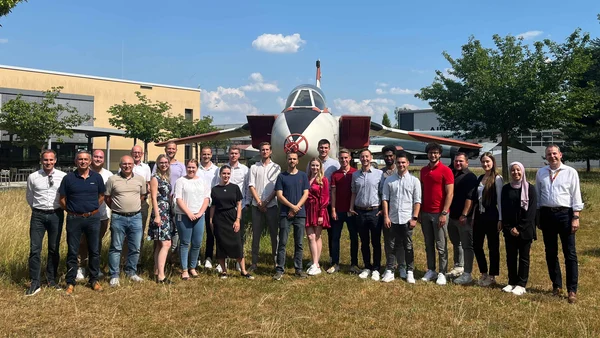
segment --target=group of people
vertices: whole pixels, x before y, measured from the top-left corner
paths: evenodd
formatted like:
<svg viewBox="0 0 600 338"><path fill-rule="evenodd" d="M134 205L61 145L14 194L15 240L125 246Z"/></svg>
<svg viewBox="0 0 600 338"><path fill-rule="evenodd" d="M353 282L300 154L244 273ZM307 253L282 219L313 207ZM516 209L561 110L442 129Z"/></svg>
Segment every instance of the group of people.
<svg viewBox="0 0 600 338"><path fill-rule="evenodd" d="M86 261L91 289L101 290L100 247L110 219L111 241L108 260L111 287L119 286L121 255L126 256L124 274L133 282L144 281L137 273L149 208L152 204L147 235L154 244L154 275L156 283L171 284L164 270L171 251L178 252L182 281L197 277L201 246L206 229L205 268L212 268L214 263L221 278L228 278L226 258L235 259L241 276L250 280L258 265L261 233L267 227L271 246L269 262L274 269L273 279L279 280L284 276L287 244L290 230L294 232L294 275L301 278L321 274L322 230L328 230L329 263L326 272L331 274L340 271L340 241L344 222L350 236L350 271L363 279L392 282L397 268L399 277L412 284L416 283L412 236L418 221L424 236L427 269L421 280L445 285L450 277L456 285L473 283L473 259L477 259L480 275L477 284L484 286L495 284L500 271L500 231L505 237L508 283L502 290L519 296L526 292L531 244L536 237L536 223L543 232L549 274L555 295L561 295L563 285L558 258L558 236L561 241L566 264L568 300L575 303L578 279L575 234L579 226L579 214L583 207L577 171L563 164L559 147L553 144L545 149L548 165L538 170L535 185L528 183L523 165L518 162L511 163L508 183L497 173L495 158L490 152L479 157L484 174L478 177L469 170L469 160L463 152L456 155L451 168L440 163L442 148L435 142L426 146L429 163L420 170L420 179L409 173L409 155L390 146L382 148L385 164L383 171L372 166L372 153L367 149L360 151L361 169L354 169L350 150L340 149L338 161L329 156L330 142L324 138L318 144L319 157L311 159L305 171L298 170L299 154L287 153L285 170L271 160L271 146L267 141L259 144L260 160L249 168L239 162L240 148L230 146L228 163L219 167L212 163L211 147L201 148L201 160L190 159L185 165L176 159L176 143L168 143L152 171L141 159L144 151L138 146L120 160L120 170L115 176L103 168L104 154L101 150L77 152L75 162L78 169L68 174L55 169L56 154L52 149L42 152L42 169L30 175L27 182L27 200L31 208L29 265L31 285L25 294L33 295L40 291L41 250L44 234L48 232L48 259L46 273L49 287L58 288L59 245L66 211L67 253L66 294L72 294L77 280L84 279ZM252 220L251 262L247 270L244 253L247 207ZM302 266L304 234L308 239L311 260L307 268ZM453 246L453 268L448 272L448 237ZM385 269L381 269L381 233L384 237ZM359 238L364 268L358 267ZM483 247L487 237L488 258ZM213 256L216 241L216 262Z"/></svg>

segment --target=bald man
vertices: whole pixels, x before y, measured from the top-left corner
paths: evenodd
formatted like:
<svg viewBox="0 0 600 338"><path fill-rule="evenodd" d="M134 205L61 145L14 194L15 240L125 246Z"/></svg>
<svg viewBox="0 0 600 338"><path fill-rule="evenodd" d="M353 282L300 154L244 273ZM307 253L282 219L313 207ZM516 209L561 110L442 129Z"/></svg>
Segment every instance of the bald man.
<svg viewBox="0 0 600 338"><path fill-rule="evenodd" d="M106 185L105 200L107 205L112 211L111 228L111 245L109 251L109 262L110 286L115 287L120 285L119 280L119 270L121 253L124 239L127 238L128 244L128 252L125 267L125 272L128 278L135 282L141 282L144 280L137 275L137 265L140 254L140 243L143 236L143 232L141 212L141 204L147 193L147 183L144 177L138 175L133 172L134 161L131 156L123 156L120 161L120 171L118 175L111 176L108 180Z"/></svg>

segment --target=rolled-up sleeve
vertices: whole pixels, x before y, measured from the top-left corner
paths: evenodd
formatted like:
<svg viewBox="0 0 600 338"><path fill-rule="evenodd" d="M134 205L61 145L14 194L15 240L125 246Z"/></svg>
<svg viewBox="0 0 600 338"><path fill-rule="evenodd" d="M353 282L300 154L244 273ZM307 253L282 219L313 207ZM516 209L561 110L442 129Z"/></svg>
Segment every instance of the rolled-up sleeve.
<svg viewBox="0 0 600 338"><path fill-rule="evenodd" d="M578 174L576 170L573 170L573 175L571 196L572 196L571 206L574 211L579 211L583 210L584 206L584 205L581 194L580 186L580 182Z"/></svg>

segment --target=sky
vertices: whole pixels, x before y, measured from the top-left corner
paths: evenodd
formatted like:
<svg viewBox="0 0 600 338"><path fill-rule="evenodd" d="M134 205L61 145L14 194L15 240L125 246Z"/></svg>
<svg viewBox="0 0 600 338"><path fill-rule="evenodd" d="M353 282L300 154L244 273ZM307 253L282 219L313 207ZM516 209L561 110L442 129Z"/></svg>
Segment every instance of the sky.
<svg viewBox="0 0 600 338"><path fill-rule="evenodd" d="M493 34L520 36L528 43L547 38L561 42L578 27L596 37L600 37L600 25L596 17L600 10L600 0L582 0L470 1L423 1L419 2L375 1L370 4L362 1L220 1L104 1L30 0L18 5L11 14L0 19L0 64L188 87L201 88L201 116L211 115L216 124L245 123L247 114L279 114L291 89L300 84L315 82L315 60L321 59L321 84L332 114L370 115L378 123L386 112L392 117L395 107L427 108L429 104L414 97L415 93L435 80L435 70L446 71L449 65L441 53L445 51L455 58L460 56L461 47L471 35L488 47L493 47Z"/></svg>

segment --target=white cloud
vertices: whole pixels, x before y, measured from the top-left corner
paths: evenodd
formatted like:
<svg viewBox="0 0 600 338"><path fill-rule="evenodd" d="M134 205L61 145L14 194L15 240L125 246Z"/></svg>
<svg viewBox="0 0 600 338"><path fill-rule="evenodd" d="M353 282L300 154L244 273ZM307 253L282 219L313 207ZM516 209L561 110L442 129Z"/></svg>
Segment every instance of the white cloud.
<svg viewBox="0 0 600 338"><path fill-rule="evenodd" d="M410 104L404 104L398 107L402 109L404 108L409 110L413 110L422 109L418 107L418 106Z"/></svg>
<svg viewBox="0 0 600 338"><path fill-rule="evenodd" d="M247 85L241 86L239 89L243 91L268 92L279 92L280 90L276 83L270 83L264 82L264 79L261 73L256 72L251 74L249 78L251 81L251 83Z"/></svg>
<svg viewBox="0 0 600 338"><path fill-rule="evenodd" d="M532 39L541 35L542 33L543 35L543 31L535 30L531 31L529 31L522 33L519 34L515 37L520 38L527 40Z"/></svg>
<svg viewBox="0 0 600 338"><path fill-rule="evenodd" d="M277 97L276 100L277 104L281 109L285 108L285 106L286 100L282 97Z"/></svg>
<svg viewBox="0 0 600 338"><path fill-rule="evenodd" d="M237 88L226 88L219 86L216 91L202 91L202 104L205 110L209 112L220 113L218 114L212 114L216 122L223 123L224 120L229 121L228 113L243 114L239 117L237 122L245 120L243 115L253 114L257 114L259 110L251 102L249 98L245 95L244 91Z"/></svg>
<svg viewBox="0 0 600 338"><path fill-rule="evenodd" d="M388 113L388 117L393 114L395 102L392 100L383 98L369 99L358 101L351 99L341 99L339 98L334 100L334 104L337 114L342 115L366 115L370 116L372 121L381 122L384 113Z"/></svg>
<svg viewBox="0 0 600 338"><path fill-rule="evenodd" d="M263 34L258 37L252 42L252 46L256 49L262 51L274 53L295 53L307 42L301 39L300 34L296 33L294 34L285 36L281 34Z"/></svg>
<svg viewBox="0 0 600 338"><path fill-rule="evenodd" d="M379 87L388 87L389 84L388 83L380 82L375 82L375 85Z"/></svg>
<svg viewBox="0 0 600 338"><path fill-rule="evenodd" d="M380 88L377 88L376 91L375 91L377 95L382 95L387 94L387 91L384 90Z"/></svg>
<svg viewBox="0 0 600 338"><path fill-rule="evenodd" d="M6 38L0 38L0 44L3 44L8 43L9 40Z"/></svg>
<svg viewBox="0 0 600 338"><path fill-rule="evenodd" d="M395 87L391 87L389 91L390 94L401 95L413 95L417 93L418 91L419 90L404 89Z"/></svg>

